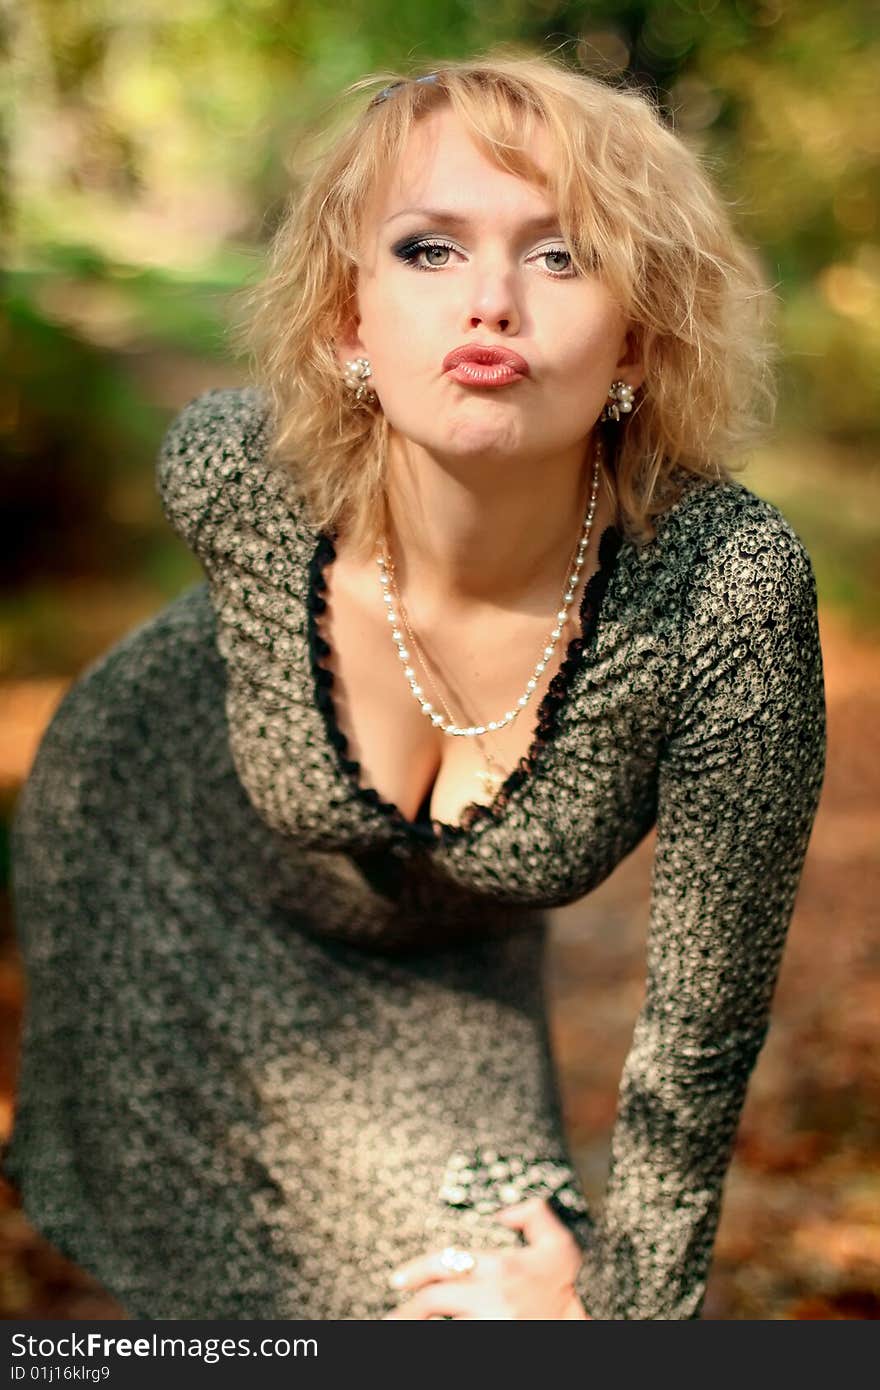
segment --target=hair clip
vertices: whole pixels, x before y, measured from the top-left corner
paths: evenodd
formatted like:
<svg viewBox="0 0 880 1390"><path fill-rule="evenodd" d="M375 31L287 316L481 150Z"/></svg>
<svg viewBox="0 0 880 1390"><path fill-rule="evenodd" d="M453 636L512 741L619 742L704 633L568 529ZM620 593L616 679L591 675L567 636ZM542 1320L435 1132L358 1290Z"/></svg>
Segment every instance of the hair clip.
<svg viewBox="0 0 880 1390"><path fill-rule="evenodd" d="M436 83L439 79L439 73L434 73L424 75L414 79L404 79L398 80L387 86L374 96L370 102L369 107L375 106L385 100L397 89L406 84L407 81L412 80L419 84L430 83Z"/></svg>

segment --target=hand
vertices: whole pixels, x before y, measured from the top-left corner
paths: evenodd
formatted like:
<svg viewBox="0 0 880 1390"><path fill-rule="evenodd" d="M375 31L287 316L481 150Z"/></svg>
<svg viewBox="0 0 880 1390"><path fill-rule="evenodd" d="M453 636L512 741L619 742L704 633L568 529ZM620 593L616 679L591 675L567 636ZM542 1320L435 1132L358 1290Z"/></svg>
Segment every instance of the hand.
<svg viewBox="0 0 880 1390"><path fill-rule="evenodd" d="M568 1227L556 1216L545 1199L535 1197L498 1212L495 1219L523 1232L528 1245L505 1251L475 1251L476 1266L468 1273L458 1274L440 1264L440 1251L429 1252L399 1267L394 1286L415 1293L384 1319L429 1320L439 1318L490 1320L590 1320L574 1290L574 1281L582 1260L582 1252Z"/></svg>

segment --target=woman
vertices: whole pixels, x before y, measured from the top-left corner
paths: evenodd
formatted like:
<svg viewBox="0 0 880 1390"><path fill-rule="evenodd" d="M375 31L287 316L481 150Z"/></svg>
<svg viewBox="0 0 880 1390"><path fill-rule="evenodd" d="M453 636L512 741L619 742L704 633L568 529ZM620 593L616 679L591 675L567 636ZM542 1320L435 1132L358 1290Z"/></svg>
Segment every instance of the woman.
<svg viewBox="0 0 880 1390"><path fill-rule="evenodd" d="M73 686L49 729L16 813L15 908L30 982L16 1127L5 1165L34 1224L140 1318L698 1318L725 1178L747 1082L760 1049L824 772L825 706L813 570L804 546L778 511L732 479L727 459L746 440L768 391L760 277L695 159L643 100L537 58L502 53L386 84L324 151L280 228L249 320L257 384L199 396L173 422L160 453L159 488L170 522L198 555L208 577L127 638ZM605 1205L588 1212L565 1142L541 987L547 910L592 890L656 826L645 997L623 1072Z"/></svg>

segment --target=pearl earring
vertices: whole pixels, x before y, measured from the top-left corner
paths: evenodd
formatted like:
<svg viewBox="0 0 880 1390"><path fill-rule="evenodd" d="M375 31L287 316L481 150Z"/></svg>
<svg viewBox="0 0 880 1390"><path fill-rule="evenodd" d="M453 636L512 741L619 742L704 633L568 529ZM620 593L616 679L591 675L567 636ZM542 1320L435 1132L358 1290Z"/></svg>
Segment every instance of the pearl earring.
<svg viewBox="0 0 880 1390"><path fill-rule="evenodd" d="M364 357L358 357L349 360L346 364L343 378L346 386L350 391L355 401L373 404L378 399L376 394L367 383L371 374L371 367L368 359Z"/></svg>
<svg viewBox="0 0 880 1390"><path fill-rule="evenodd" d="M608 399L599 418L604 421L612 420L619 423L621 414L629 414L633 410L634 388L630 385L622 381L615 381L610 387L608 393Z"/></svg>

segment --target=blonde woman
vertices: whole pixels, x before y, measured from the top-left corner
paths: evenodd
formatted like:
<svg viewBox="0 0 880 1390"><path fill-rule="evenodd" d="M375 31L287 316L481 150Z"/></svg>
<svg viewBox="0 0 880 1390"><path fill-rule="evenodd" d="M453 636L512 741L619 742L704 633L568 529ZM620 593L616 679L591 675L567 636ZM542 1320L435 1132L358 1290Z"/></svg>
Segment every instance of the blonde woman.
<svg viewBox="0 0 880 1390"><path fill-rule="evenodd" d="M18 808L13 846L15 907L30 986L16 1127L4 1164L33 1223L139 1318L686 1319L700 1316L724 1181L748 1080L765 1037L778 968L824 775L825 709L813 566L786 519L731 475L770 398L766 289L698 162L642 96L597 82L545 57L504 51L354 83L355 112L318 157L274 238L268 272L249 306L254 385L202 394L170 426L157 478L169 521L200 558L207 578L126 638L72 687L49 729ZM563 1133L541 983L548 908L586 896L656 827L645 995L621 1080L605 1203L589 1211Z"/></svg>

